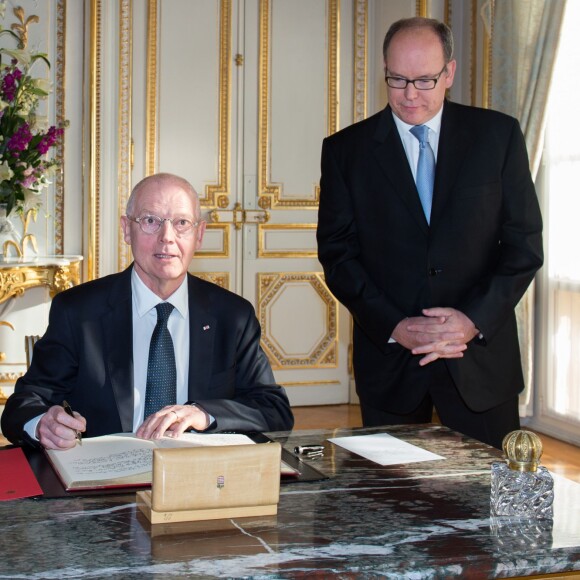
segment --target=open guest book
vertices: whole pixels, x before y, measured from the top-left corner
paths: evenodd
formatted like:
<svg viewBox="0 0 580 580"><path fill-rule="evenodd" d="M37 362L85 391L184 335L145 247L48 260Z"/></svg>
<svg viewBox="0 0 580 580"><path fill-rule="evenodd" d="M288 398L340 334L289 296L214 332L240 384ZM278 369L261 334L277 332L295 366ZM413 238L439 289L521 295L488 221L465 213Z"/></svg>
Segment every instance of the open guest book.
<svg viewBox="0 0 580 580"><path fill-rule="evenodd" d="M87 490L104 488L143 487L151 484L153 450L163 448L254 445L254 441L244 434L207 434L185 433L178 439L166 437L156 440L139 439L129 432L83 439L82 443L69 450L45 450L47 456L54 469L66 490ZM300 471L281 461L281 476L300 476Z"/></svg>

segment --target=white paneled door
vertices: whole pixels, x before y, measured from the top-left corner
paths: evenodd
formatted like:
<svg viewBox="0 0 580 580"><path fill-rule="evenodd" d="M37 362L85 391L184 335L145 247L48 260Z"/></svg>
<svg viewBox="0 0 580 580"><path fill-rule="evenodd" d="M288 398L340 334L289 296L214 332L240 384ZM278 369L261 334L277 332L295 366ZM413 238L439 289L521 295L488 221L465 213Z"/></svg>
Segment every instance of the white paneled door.
<svg viewBox="0 0 580 580"><path fill-rule="evenodd" d="M131 181L156 171L168 171L187 177L199 192L209 225L202 250L192 264L191 271L246 297L254 304L263 332L262 346L270 360L278 382L286 387L293 405L326 404L348 402L351 378L349 370L350 317L328 290L316 254L316 229L321 139L353 121L357 96L352 75L338 72L355 69L356 3L336 0L159 0L134 4L131 19L133 27L131 114L135 144Z"/></svg>

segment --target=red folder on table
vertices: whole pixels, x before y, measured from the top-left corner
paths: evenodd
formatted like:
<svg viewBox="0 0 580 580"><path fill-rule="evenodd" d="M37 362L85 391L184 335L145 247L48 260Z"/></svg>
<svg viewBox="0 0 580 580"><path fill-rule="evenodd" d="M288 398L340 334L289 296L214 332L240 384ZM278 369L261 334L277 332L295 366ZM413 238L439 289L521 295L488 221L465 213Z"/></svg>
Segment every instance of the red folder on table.
<svg viewBox="0 0 580 580"><path fill-rule="evenodd" d="M12 448L0 450L0 501L43 495L43 491L36 478L21 448Z"/></svg>

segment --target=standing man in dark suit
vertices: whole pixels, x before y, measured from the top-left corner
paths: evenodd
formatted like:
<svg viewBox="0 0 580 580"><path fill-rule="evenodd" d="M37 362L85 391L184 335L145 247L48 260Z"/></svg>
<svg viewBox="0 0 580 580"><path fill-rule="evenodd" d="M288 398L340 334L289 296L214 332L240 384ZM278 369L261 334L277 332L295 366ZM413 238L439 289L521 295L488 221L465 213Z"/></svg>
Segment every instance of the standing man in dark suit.
<svg viewBox="0 0 580 580"><path fill-rule="evenodd" d="M244 298L188 274L188 266L201 243L205 229L196 192L186 180L171 174L158 174L146 178L136 185L128 201L126 215L121 217L124 239L132 248L134 262L127 270L79 286L57 295L52 302L48 330L36 344L30 368L18 381L2 415L2 433L13 443L39 444L47 448L68 448L74 446L77 431L93 436L119 432L135 432L141 438L157 438L164 435L177 437L186 430L207 431L254 431L287 430L293 428L293 416L284 390L276 384L268 361L260 346L260 328L252 307ZM166 325L159 333L170 332L162 347L163 357L154 374L150 350L162 310L169 312ZM62 409L65 399L76 412L72 418ZM163 394L151 394L163 382Z"/></svg>
<svg viewBox="0 0 580 580"><path fill-rule="evenodd" d="M501 113L454 104L444 98L452 84L456 67L451 30L443 23L422 17L394 22L384 39L383 54L389 104L383 111L324 140L322 151L322 170L318 233L319 255L329 288L354 317L354 370L364 426L430 422L434 405L443 424L499 448L506 433L519 427L518 394L524 386L514 309L543 262L541 216L529 168L524 138L516 120ZM418 193L425 194L424 205Z"/></svg>

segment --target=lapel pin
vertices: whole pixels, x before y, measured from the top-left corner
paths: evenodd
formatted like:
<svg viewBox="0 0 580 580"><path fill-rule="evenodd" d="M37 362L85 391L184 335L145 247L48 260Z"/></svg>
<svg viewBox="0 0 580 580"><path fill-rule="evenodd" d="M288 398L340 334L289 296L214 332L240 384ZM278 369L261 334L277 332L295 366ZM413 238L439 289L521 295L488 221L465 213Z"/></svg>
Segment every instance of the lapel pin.
<svg viewBox="0 0 580 580"><path fill-rule="evenodd" d="M203 330L205 331L210 329L210 326L209 325L205 325L204 327L203 325Z"/></svg>

